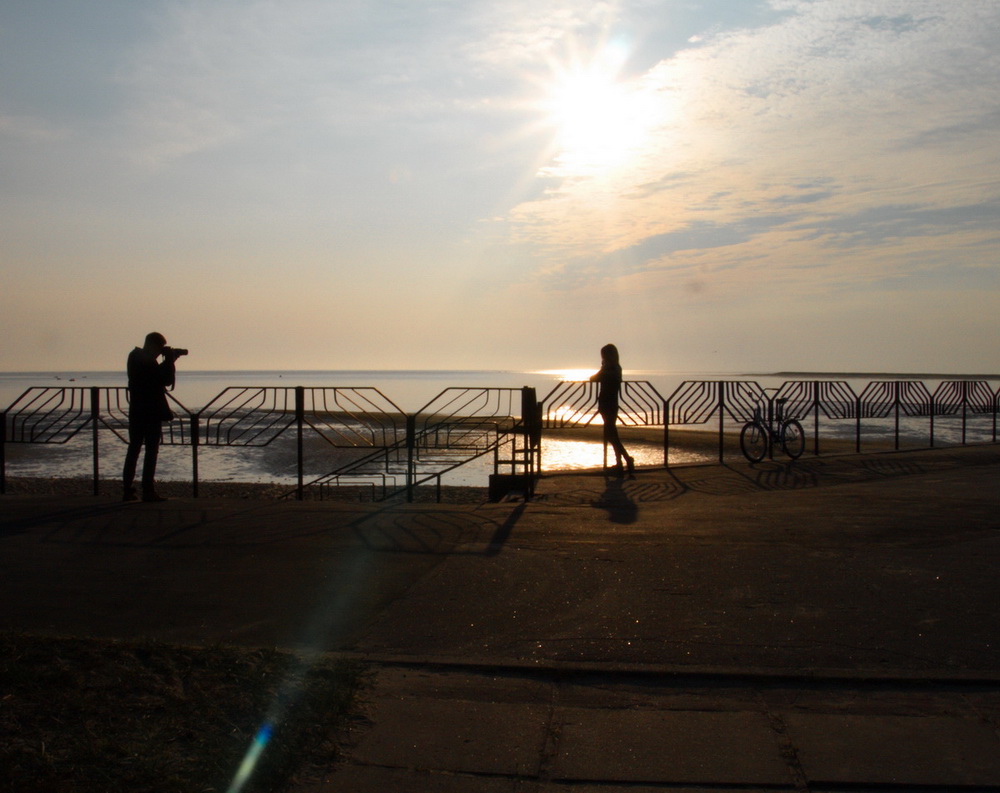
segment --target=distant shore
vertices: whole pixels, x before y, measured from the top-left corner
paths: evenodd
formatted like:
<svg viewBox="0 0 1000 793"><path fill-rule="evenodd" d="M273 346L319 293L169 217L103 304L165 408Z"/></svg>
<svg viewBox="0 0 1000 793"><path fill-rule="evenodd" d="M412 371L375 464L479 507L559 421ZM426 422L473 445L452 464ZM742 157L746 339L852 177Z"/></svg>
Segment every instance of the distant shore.
<svg viewBox="0 0 1000 793"><path fill-rule="evenodd" d="M741 375L745 377L780 377L800 379L874 379L883 378L895 380L1000 380L1000 374L965 374L943 373L902 373L880 372L815 372L784 371L768 373L753 373Z"/></svg>

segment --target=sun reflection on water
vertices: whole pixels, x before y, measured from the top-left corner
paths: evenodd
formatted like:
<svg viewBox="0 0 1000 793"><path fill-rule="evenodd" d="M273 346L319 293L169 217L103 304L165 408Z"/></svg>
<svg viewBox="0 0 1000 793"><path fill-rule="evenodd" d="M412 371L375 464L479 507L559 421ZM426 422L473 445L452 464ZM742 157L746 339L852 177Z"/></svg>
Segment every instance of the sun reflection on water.
<svg viewBox="0 0 1000 793"><path fill-rule="evenodd" d="M542 447L542 459L544 470L549 472L581 470L599 468L604 465L604 449L602 443L582 440L562 440L545 438ZM626 448L638 467L662 467L664 463L664 451L661 445L639 443L627 444ZM671 464L705 462L704 456L696 452L680 450L671 450L670 457ZM614 464L613 452L608 450L608 464Z"/></svg>

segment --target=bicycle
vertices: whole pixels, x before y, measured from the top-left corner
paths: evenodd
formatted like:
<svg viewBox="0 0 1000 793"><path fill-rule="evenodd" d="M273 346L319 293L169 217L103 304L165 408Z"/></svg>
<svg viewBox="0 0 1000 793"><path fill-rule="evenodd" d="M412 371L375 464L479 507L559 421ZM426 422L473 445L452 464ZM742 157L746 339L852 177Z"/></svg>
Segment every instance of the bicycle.
<svg viewBox="0 0 1000 793"><path fill-rule="evenodd" d="M740 446L745 457L751 462L760 462L774 445L779 443L785 453L792 459L796 459L803 454L805 446L805 434L802 426L795 418L785 418L784 411L787 398L770 399L765 391L754 410L753 419L744 425L740 434ZM764 409L766 403L766 417Z"/></svg>

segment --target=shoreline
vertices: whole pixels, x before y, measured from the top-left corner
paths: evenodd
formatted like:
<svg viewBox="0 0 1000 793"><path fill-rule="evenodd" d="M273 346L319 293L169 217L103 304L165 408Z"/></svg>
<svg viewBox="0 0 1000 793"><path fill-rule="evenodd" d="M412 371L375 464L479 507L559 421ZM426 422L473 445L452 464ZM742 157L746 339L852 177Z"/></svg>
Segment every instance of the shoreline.
<svg viewBox="0 0 1000 793"><path fill-rule="evenodd" d="M719 465L719 435L717 430L670 429L670 458L682 458L668 467L685 467L695 465ZM228 498L250 500L294 499L295 485L287 482L263 482L201 479L198 485L200 498ZM92 476L24 476L8 472L6 479L6 495L93 495L94 481ZM602 467L545 467L545 441L568 441L602 445L602 425L547 430L543 438L542 458L543 476L602 475ZM440 486L441 503L465 504L487 502L489 488L484 475L483 485L444 484ZM664 428L619 426L620 436L627 447L662 448ZM370 487L345 485L324 490L323 500L357 503L372 501ZM191 481L163 479L156 484L160 493L169 498L192 498ZM824 437L821 441L822 456L836 456L855 453L854 438L837 439ZM728 431L723 434L724 457L744 462L740 449L738 431ZM119 478L101 478L98 484L99 496L120 498L121 483ZM431 485L415 487L414 501L420 503L437 502L438 487ZM892 440L880 442L868 438L864 449L873 453L892 450ZM315 490L306 486L304 492L305 500L316 500ZM666 470L662 465L640 465L636 470ZM807 450L804 457L812 457L810 439L807 435ZM310 439L307 446L324 444L320 439ZM783 455L776 454L776 459L787 460Z"/></svg>

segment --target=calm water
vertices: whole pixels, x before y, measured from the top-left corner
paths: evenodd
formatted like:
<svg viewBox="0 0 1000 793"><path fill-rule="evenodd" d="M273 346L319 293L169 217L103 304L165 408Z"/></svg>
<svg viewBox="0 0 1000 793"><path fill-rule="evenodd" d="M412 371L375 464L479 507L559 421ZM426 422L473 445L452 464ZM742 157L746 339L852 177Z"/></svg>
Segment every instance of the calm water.
<svg viewBox="0 0 1000 793"><path fill-rule="evenodd" d="M563 379L585 379L586 372L555 371L551 372L462 370L416 371L356 370L326 371L186 371L180 366L173 396L189 409L202 408L226 387L372 387L378 389L404 412L416 412L447 387L535 387L540 400ZM127 378L123 372L76 372L0 373L0 405L8 406L29 387L40 386L124 386ZM728 379L740 376L636 371L625 373L629 379L648 380L665 396L685 379Z"/></svg>
<svg viewBox="0 0 1000 793"><path fill-rule="evenodd" d="M181 367L173 396L192 412L206 406L227 387L374 387L405 413L415 413L448 387L534 387L542 400L563 380L585 379L588 373L581 371L186 371ZM295 482L293 437L290 433L266 448L230 449L203 447L199 453L200 476L204 481ZM89 476L92 472L92 452L88 435L62 445L7 444L7 470L9 475L37 476ZM10 407L28 387L125 386L124 372L49 372L45 373L0 373L0 406ZM543 446L544 470L565 470L598 467L604 462L601 443L561 439L557 433L547 433ZM777 387L788 379L812 379L726 373L675 373L660 371L626 371L626 379L648 381L666 398L685 380L752 380L764 387ZM191 450L187 447L163 447L158 471L160 480L191 478ZM444 483L484 485L492 463L484 459L450 473ZM112 437L101 444L101 474L112 478L121 467L125 446ZM960 442L962 429L954 419L936 419L935 436L940 445ZM927 443L928 429L926 418L904 421L904 443ZM629 445L639 465L662 465L662 446ZM992 432L991 417L975 417L966 429L969 442L989 440ZM853 437L854 421L824 424L821 437ZM891 421L866 423L865 439L889 437L894 428ZM859 394L870 380L889 378L885 375L842 377L818 376L818 379L844 379ZM671 463L708 462L715 456L671 450ZM326 458L307 463L307 477L325 475L331 468ZM941 377L908 375L907 379L922 379L932 393ZM716 418L698 429L717 430ZM809 435L814 430L811 421L803 422Z"/></svg>

